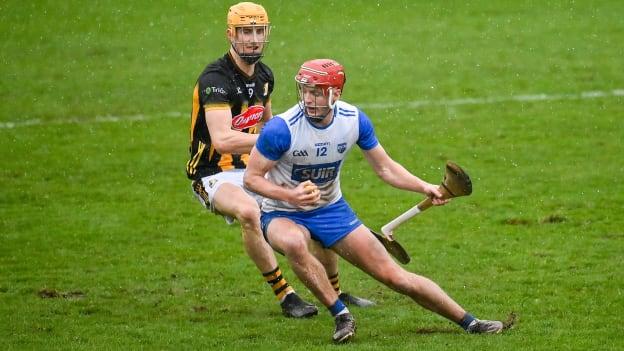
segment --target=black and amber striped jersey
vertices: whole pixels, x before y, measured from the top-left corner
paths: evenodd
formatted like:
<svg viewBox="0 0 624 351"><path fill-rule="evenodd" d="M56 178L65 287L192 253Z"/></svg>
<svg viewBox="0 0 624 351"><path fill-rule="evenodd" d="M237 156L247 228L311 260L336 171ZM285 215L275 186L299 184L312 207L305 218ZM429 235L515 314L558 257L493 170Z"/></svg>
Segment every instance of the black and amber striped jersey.
<svg viewBox="0 0 624 351"><path fill-rule="evenodd" d="M214 149L206 122L206 111L230 108L232 117L231 128L242 132L255 134L259 132L257 124L261 121L265 107L269 100L274 87L274 78L271 69L261 62L256 63L254 73L251 78L238 69L229 53L204 68L194 88L190 132L190 158L187 164L186 171L189 179L196 180L209 175L236 168L245 169L249 154L221 154Z"/></svg>

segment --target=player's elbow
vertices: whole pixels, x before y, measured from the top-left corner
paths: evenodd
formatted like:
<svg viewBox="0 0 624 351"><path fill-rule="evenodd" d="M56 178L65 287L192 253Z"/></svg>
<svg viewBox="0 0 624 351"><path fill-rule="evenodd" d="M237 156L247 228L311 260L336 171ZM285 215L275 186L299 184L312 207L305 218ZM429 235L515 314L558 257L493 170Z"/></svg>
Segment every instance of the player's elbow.
<svg viewBox="0 0 624 351"><path fill-rule="evenodd" d="M221 138L214 138L212 141L212 145L216 151L220 154L226 154L231 153L231 151L228 146L229 144L225 139Z"/></svg>
<svg viewBox="0 0 624 351"><path fill-rule="evenodd" d="M385 181L387 181L392 175L390 168L382 166L378 167L377 166L374 170L377 176L381 179Z"/></svg>
<svg viewBox="0 0 624 351"><path fill-rule="evenodd" d="M243 178L243 184L245 188L251 191L256 193L260 193L260 190L258 186L258 182L256 180L257 178L258 177L246 171Z"/></svg>
<svg viewBox="0 0 624 351"><path fill-rule="evenodd" d="M378 177L387 183L393 181L401 171L401 166L388 157L381 162L374 164L374 170Z"/></svg>
<svg viewBox="0 0 624 351"><path fill-rule="evenodd" d="M253 180L253 176L249 173L251 172L246 171L244 174L243 179L243 183L244 187L250 190L254 191L255 189L255 183Z"/></svg>

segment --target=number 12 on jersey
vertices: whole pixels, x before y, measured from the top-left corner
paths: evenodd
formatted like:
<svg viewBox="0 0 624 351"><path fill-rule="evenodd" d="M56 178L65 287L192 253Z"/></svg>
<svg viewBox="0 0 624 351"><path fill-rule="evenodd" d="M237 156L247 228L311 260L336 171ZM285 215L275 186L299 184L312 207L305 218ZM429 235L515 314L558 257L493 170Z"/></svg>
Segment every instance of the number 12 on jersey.
<svg viewBox="0 0 624 351"><path fill-rule="evenodd" d="M323 146L324 147L317 147L316 151L316 155L317 157L322 156L327 156L327 147Z"/></svg>

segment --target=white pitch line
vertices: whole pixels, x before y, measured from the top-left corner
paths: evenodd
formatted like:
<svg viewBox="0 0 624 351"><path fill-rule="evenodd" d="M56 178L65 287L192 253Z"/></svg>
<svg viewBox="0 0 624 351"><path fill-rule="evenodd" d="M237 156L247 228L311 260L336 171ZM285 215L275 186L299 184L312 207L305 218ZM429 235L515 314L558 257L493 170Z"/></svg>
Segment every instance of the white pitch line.
<svg viewBox="0 0 624 351"><path fill-rule="evenodd" d="M137 115L121 116L98 116L91 118L86 117L84 118L80 118L76 117L72 118L48 120L34 119L11 122L0 122L0 129L8 129L26 126L37 125L51 125L74 124L99 123L112 122L143 121L147 121L163 117L169 117L176 118L188 115L178 112L168 112L168 113L150 116L141 114Z"/></svg>
<svg viewBox="0 0 624 351"><path fill-rule="evenodd" d="M624 89L616 89L609 91L591 91L574 94L549 94L517 95L514 96L500 97L467 98L447 100L426 100L398 102L370 103L354 104L363 109L382 109L406 107L409 108L415 108L425 106L455 106L464 105L487 104L492 104L504 102L524 102L543 101L566 100L588 99L597 98L619 96L624 96Z"/></svg>
<svg viewBox="0 0 624 351"><path fill-rule="evenodd" d="M400 101L396 102L368 103L354 104L363 109L415 108L426 106L453 106L487 104L493 104L505 102L523 102L590 99L620 96L624 96L624 89L615 89L608 91L590 91L573 94L539 94L491 97L433 100ZM33 119L9 122L0 122L0 129L8 129L36 125L51 125L114 122L139 121L147 121L159 118L163 116L173 118L188 117L189 113L173 112L169 112L164 114L152 115L110 116L98 116L91 118L72 118L48 120Z"/></svg>

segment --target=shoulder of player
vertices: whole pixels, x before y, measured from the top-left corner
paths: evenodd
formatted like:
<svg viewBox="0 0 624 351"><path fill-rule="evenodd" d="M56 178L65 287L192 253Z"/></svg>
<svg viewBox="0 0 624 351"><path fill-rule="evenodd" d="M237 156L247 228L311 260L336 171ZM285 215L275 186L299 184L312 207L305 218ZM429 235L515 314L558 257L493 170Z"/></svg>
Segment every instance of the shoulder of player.
<svg viewBox="0 0 624 351"><path fill-rule="evenodd" d="M283 120L289 128L291 128L296 124L301 121L302 121L304 116L299 105L295 105L288 110L274 116L273 118L279 118Z"/></svg>
<svg viewBox="0 0 624 351"><path fill-rule="evenodd" d="M341 100L340 100L336 102L336 117L342 117L347 118L358 117L360 112L359 108L353 105Z"/></svg>
<svg viewBox="0 0 624 351"><path fill-rule="evenodd" d="M199 76L197 81L229 81L232 74L228 69L228 68L218 64L218 62L214 62L205 67L205 68Z"/></svg>
<svg viewBox="0 0 624 351"><path fill-rule="evenodd" d="M268 75L273 76L273 72L272 71L268 65L261 61L258 61L256 65L258 73L259 72L261 72Z"/></svg>
<svg viewBox="0 0 624 351"><path fill-rule="evenodd" d="M288 124L288 120L283 114L274 116L266 123L261 132L261 134L268 135L272 138L284 138L290 139L291 131L292 126Z"/></svg>
<svg viewBox="0 0 624 351"><path fill-rule="evenodd" d="M230 79L235 73L233 68L226 54L226 55L215 60L206 65L204 69L199 76L199 80L205 77L225 79Z"/></svg>
<svg viewBox="0 0 624 351"><path fill-rule="evenodd" d="M267 81L272 81L274 80L274 76L272 70L265 64L261 61L259 61L256 65L255 74L257 77L261 77L263 79Z"/></svg>
<svg viewBox="0 0 624 351"><path fill-rule="evenodd" d="M200 91L203 91L207 89L211 92L217 92L224 95L233 93L235 88L233 85L231 78L233 74L226 64L225 65L222 58L207 65L198 78L197 83ZM209 95L209 91L205 94Z"/></svg>

